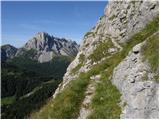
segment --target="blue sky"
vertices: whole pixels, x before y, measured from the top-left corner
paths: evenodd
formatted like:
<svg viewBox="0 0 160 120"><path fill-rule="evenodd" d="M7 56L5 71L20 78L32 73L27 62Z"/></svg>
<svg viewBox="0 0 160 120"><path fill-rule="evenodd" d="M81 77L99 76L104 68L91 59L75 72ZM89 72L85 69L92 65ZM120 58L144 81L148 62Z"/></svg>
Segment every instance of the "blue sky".
<svg viewBox="0 0 160 120"><path fill-rule="evenodd" d="M22 2L24 1L14 2L9 1L7 2L2 2L1 7L2 12L1 16L2 22L2 44L10 44L19 47L23 46L24 44L38 32L46 32L54 36L62 38L62 37L74 40L78 42L79 44L82 39L84 34L92 28L96 23L100 16L102 16L107 2L103 1L87 2L63 2L65 1L58 2L54 1L42 2Z"/></svg>

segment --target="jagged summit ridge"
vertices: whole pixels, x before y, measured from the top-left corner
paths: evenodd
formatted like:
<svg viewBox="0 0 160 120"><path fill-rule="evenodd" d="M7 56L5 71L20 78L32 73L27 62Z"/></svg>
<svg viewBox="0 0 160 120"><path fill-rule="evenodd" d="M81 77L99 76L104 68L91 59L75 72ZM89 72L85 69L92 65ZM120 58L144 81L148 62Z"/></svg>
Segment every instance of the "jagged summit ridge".
<svg viewBox="0 0 160 120"><path fill-rule="evenodd" d="M30 50L34 50L35 54L33 57L32 55L32 59L37 60L40 62L47 62L51 60L54 56L61 55L73 57L77 54L79 49L79 45L74 41L65 39L66 38L61 38L55 37L51 35L50 35L46 32L39 32L35 34L24 46L20 48L16 51L15 56L19 56L24 54L25 52Z"/></svg>
<svg viewBox="0 0 160 120"><path fill-rule="evenodd" d="M38 33L24 45L24 48L28 49L32 49L41 50L39 51L44 50L52 50L50 49L56 50L57 53L61 51L58 50L64 48L62 47L73 48L77 48L78 44L77 46L76 42L69 40L68 40L64 38L60 38L52 36L45 32L38 32Z"/></svg>

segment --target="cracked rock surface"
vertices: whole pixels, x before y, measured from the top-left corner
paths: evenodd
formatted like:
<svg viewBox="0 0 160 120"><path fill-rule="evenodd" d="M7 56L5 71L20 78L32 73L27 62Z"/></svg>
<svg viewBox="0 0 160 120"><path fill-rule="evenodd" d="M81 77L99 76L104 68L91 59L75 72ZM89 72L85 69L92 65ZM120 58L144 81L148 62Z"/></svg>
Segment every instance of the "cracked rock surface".
<svg viewBox="0 0 160 120"><path fill-rule="evenodd" d="M158 118L159 105L158 104L158 94L159 88L157 83L155 82L154 73L151 72L150 68L147 63L145 63L142 59L141 51L141 47L146 43L144 42L135 46L125 59L115 68L113 73L112 80L113 84L119 89L122 94L121 100L121 105L122 109L121 118L148 118L152 119L154 118Z"/></svg>

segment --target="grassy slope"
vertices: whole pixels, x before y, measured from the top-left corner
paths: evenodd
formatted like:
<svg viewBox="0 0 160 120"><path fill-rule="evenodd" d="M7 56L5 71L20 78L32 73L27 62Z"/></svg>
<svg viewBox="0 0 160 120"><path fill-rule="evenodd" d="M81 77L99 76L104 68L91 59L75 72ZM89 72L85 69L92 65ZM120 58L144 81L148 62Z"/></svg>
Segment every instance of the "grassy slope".
<svg viewBox="0 0 160 120"><path fill-rule="evenodd" d="M148 60L146 61L148 62L150 66L153 71L153 72L157 73L155 77L156 82L160 82L159 81L158 77L159 78L158 72L159 68L159 33L156 33L156 34L146 41L146 43L142 48L142 53L144 57L144 60Z"/></svg>
<svg viewBox="0 0 160 120"><path fill-rule="evenodd" d="M110 75L112 75L113 69L126 57L128 53L132 48L132 47L141 42L158 30L158 23L159 21L157 17L155 20L154 20L150 23L140 32L134 35L129 41L129 42L124 45L123 46L123 50L120 52L114 55L106 61L101 62L101 63L94 66L93 67L89 72L80 74L79 78L77 80L71 81L69 85L61 92L63 93L58 94L56 98L51 100L44 106L43 106L41 110L37 112L34 112L31 116L31 118L77 118L78 116L79 111L81 103L83 100L85 96L84 95L86 88L89 83L89 77L93 75L100 74L102 75L101 79L101 83L97 85L97 87L95 95L91 106L93 110L92 114L88 117L91 118L119 118L121 111L120 106L119 108L118 103L120 100L120 94L116 87L112 85L111 81L109 79ZM106 68L108 70L105 72Z"/></svg>
<svg viewBox="0 0 160 120"><path fill-rule="evenodd" d="M105 70L102 74L102 78L101 76L102 83L97 86L96 94L93 99L92 106L93 111L89 118L119 118L120 116L121 111L119 106L117 105L120 99L120 94L115 89L113 85L111 85L111 83L109 79L110 75L112 75L113 69L117 66L119 62L125 58L130 50L137 44L143 41L148 37L150 36L159 29L158 26L159 21L157 17L156 19L149 24L140 32L136 34L131 38L127 44L123 45L123 49L121 52L114 55L106 61L106 64L110 65L107 70L105 73ZM153 53L152 51L153 56L154 56L159 53L157 52ZM102 98L103 98L103 100L99 99ZM154 42L150 43L151 44ZM155 63L155 60L154 61Z"/></svg>
<svg viewBox="0 0 160 120"><path fill-rule="evenodd" d="M142 50L143 56L144 54L144 59L147 59L151 66L152 70L157 71L158 70L159 62L158 63L159 56L158 51L159 53L159 33L156 34L146 41L146 43L143 47Z"/></svg>

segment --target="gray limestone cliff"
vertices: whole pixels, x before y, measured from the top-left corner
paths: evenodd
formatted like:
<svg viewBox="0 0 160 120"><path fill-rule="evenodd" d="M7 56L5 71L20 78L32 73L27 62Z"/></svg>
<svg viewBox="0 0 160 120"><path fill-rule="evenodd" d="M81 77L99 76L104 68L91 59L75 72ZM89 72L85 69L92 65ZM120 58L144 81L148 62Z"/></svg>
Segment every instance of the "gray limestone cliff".
<svg viewBox="0 0 160 120"><path fill-rule="evenodd" d="M159 99L159 84L156 82L158 78L154 77L158 74L158 70L157 72L153 72L153 71L148 63L143 59L142 50L141 50L146 43L146 39L145 41L133 47L133 48L129 53L127 57L115 68L113 73L112 80L113 84L117 87L122 94L121 99L121 103L123 110L121 116L121 118L145 118L143 119L152 118L158 118L159 112L158 97ZM151 37L155 35L157 38L159 33L156 33L149 37Z"/></svg>

